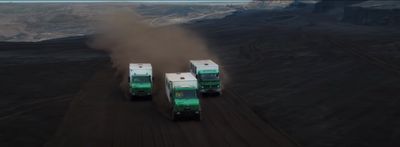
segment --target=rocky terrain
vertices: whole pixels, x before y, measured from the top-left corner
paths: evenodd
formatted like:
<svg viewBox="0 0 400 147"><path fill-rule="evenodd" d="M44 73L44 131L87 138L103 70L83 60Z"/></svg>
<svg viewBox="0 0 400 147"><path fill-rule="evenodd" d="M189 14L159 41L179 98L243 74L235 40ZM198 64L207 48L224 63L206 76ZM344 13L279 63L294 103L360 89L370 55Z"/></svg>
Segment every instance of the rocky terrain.
<svg viewBox="0 0 400 147"><path fill-rule="evenodd" d="M322 13L331 11L335 11L335 10L339 9L339 11L343 11L343 8L349 5L350 5L362 2L367 0L320 0L315 6L314 12L318 13Z"/></svg>
<svg viewBox="0 0 400 147"><path fill-rule="evenodd" d="M388 26L398 25L400 21L400 1L389 1L367 0L352 0L348 1L342 0L322 0L315 4L313 12L316 13L323 13L332 15L336 15L338 20L342 20L342 21L359 25L390 25Z"/></svg>
<svg viewBox="0 0 400 147"><path fill-rule="evenodd" d="M363 25L400 25L400 2L398 1L367 1L365 2L364 2L345 7L344 12L343 21Z"/></svg>
<svg viewBox="0 0 400 147"><path fill-rule="evenodd" d="M183 5L174 6L168 5L149 5L123 4L111 4L107 5L101 4L0 4L0 41L38 41L57 38L92 34L96 25L96 21L101 20L104 14L114 13L113 12L134 10L145 17L150 22L154 25L164 25L189 22L195 20L202 19L221 18L234 12L238 7L232 6L218 5L214 6L200 5L187 6Z"/></svg>

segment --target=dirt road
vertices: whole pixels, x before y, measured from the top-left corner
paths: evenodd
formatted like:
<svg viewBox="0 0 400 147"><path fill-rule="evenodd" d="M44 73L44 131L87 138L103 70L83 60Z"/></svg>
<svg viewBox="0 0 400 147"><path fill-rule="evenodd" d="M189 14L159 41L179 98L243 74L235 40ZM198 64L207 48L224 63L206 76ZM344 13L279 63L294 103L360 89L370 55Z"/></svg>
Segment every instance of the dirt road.
<svg viewBox="0 0 400 147"><path fill-rule="evenodd" d="M272 146L276 147L283 146L288 147L297 145L271 126L259 119L240 99L227 89L221 97L204 97L201 99L203 110L204 120L200 121L190 121L174 122L169 120L166 107L160 105L155 99L163 98L164 93L156 93L152 101L131 101L125 97L123 92L119 89L118 82L110 65L106 65L88 81L78 95L73 101L62 126L56 135L47 145L50 147L55 146L59 147L84 146L108 147L113 146L117 147L132 146L170 146L172 147L189 146Z"/></svg>

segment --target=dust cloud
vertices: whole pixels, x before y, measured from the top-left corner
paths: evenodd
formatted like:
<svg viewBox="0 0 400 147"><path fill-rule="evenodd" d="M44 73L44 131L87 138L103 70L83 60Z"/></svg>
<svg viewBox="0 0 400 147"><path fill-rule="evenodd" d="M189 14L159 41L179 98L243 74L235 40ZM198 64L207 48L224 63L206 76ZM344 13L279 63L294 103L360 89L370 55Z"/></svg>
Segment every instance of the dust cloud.
<svg viewBox="0 0 400 147"><path fill-rule="evenodd" d="M97 27L98 32L91 43L90 43L93 48L106 51L110 54L113 65L113 67L117 69L117 75L122 78L120 86L125 92L128 87L128 77L129 63L152 63L155 80L155 88L162 85L164 78L164 74L170 72L185 72L189 71L189 60L194 59L211 59L218 63L217 58L208 50L207 46L196 34L178 26L168 26L154 27L144 21L144 18L133 11L129 10L124 10L103 16Z"/></svg>

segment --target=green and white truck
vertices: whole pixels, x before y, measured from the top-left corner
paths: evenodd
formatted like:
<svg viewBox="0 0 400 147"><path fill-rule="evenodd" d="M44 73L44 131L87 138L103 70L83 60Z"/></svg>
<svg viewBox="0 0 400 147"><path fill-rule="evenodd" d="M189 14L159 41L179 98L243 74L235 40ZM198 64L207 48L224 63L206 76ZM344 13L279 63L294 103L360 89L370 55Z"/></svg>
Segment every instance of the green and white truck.
<svg viewBox="0 0 400 147"><path fill-rule="evenodd" d="M166 92L168 100L171 105L171 119L174 120L181 118L194 118L197 120L201 120L201 107L197 92L198 89L197 80L191 73L188 72L184 73L165 73L165 82Z"/></svg>
<svg viewBox="0 0 400 147"><path fill-rule="evenodd" d="M150 96L152 95L153 81L153 75L152 68L151 64L147 63L131 63L129 66L129 90L131 95L134 96Z"/></svg>
<svg viewBox="0 0 400 147"><path fill-rule="evenodd" d="M221 94L222 90L221 92L222 87L220 77L220 72L218 64L217 64L211 60L190 60L190 72L195 75L196 79L197 77L199 90L202 93L214 93Z"/></svg>

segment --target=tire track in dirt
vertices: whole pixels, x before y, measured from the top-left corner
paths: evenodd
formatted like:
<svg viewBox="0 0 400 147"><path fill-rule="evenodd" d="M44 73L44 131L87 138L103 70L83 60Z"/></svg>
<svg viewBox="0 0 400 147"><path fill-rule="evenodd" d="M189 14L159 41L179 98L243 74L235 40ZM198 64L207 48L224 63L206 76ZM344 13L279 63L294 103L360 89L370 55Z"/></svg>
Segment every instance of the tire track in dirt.
<svg viewBox="0 0 400 147"><path fill-rule="evenodd" d="M11 118L16 117L25 113L31 112L36 109L40 109L40 108L45 106L46 105L59 102L65 102L69 100L69 98L73 96L74 95L63 95L61 96L53 97L49 98L41 99L33 101L20 104L19 105L4 109L3 109L0 111L4 113L4 115L0 115L0 120L3 120Z"/></svg>
<svg viewBox="0 0 400 147"><path fill-rule="evenodd" d="M362 51L360 46L354 43L350 42L345 42L344 40L340 40L336 39L326 38L326 40L332 44L337 46L344 49L342 50L350 53L360 58L361 59L363 59L369 63L379 67L380 68L390 72L392 72L398 75L400 75L400 67L394 64L392 64L369 54ZM350 47L346 46L345 45L345 44L349 45L350 43Z"/></svg>

